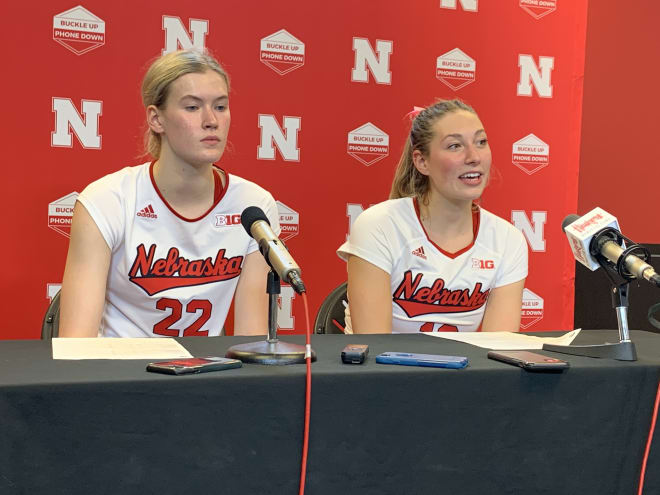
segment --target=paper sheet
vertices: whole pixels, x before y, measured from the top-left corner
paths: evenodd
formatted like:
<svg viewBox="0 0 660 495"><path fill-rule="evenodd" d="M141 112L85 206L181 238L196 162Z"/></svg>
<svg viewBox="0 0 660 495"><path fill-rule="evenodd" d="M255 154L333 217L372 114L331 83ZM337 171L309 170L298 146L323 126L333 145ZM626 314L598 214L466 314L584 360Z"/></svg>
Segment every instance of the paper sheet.
<svg viewBox="0 0 660 495"><path fill-rule="evenodd" d="M52 345L53 359L79 360L84 359L168 359L193 357L190 353L174 339L168 338L52 338Z"/></svg>
<svg viewBox="0 0 660 495"><path fill-rule="evenodd" d="M544 343L559 345L570 345L575 338L579 333L581 329L577 329L558 337L537 337L532 335L526 334L506 332L441 332L425 333L425 335L459 341L480 347L495 350L531 350L541 349Z"/></svg>

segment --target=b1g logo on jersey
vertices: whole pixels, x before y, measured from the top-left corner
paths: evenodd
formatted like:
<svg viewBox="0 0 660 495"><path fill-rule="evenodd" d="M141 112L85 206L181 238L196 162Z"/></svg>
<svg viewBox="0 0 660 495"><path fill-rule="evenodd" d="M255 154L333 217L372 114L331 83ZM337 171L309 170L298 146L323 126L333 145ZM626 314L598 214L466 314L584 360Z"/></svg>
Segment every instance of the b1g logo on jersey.
<svg viewBox="0 0 660 495"><path fill-rule="evenodd" d="M241 214L236 213L232 214L215 214L215 221L214 226L217 227L233 226L237 225L241 225Z"/></svg>
<svg viewBox="0 0 660 495"><path fill-rule="evenodd" d="M539 296L530 290L526 288L523 291L522 307L521 312L521 328L526 329L539 321L543 318L544 310L544 300Z"/></svg>
<svg viewBox="0 0 660 495"><path fill-rule="evenodd" d="M440 7L446 9L450 9L457 10L457 2L460 3L463 10L471 12L478 12L478 0L440 0Z"/></svg>
<svg viewBox="0 0 660 495"><path fill-rule="evenodd" d="M282 76L283 75L303 66L305 61L305 47L304 43L283 29L260 40L260 61Z"/></svg>
<svg viewBox="0 0 660 495"><path fill-rule="evenodd" d="M73 192L50 203L48 207L48 227L65 236L70 238L70 232L74 207L79 193L77 192Z"/></svg>
<svg viewBox="0 0 660 495"><path fill-rule="evenodd" d="M512 157L512 163L529 175L530 175L545 167L549 164L549 145L533 134L530 134L513 144Z"/></svg>
<svg viewBox="0 0 660 495"><path fill-rule="evenodd" d="M491 270L495 269L495 264L493 260L485 259L480 259L472 258L472 268L476 270Z"/></svg>
<svg viewBox="0 0 660 495"><path fill-rule="evenodd" d="M105 22L80 5L53 17L53 40L60 44L77 55L81 55L99 47L104 45L105 41Z"/></svg>
<svg viewBox="0 0 660 495"><path fill-rule="evenodd" d="M537 20L547 15L556 10L557 0L519 0L519 6L525 11Z"/></svg>
<svg viewBox="0 0 660 495"><path fill-rule="evenodd" d="M369 166L388 156L389 152L389 135L370 122L365 124L349 132L347 150L348 154L367 166Z"/></svg>
<svg viewBox="0 0 660 495"><path fill-rule="evenodd" d="M281 231L280 234L280 240L285 241L299 234L299 213L286 205L280 201L276 201L279 217L279 222Z"/></svg>
<svg viewBox="0 0 660 495"><path fill-rule="evenodd" d="M436 78L441 81L455 91L456 91L475 81L476 77L476 61L470 57L458 48L456 48L436 58Z"/></svg>

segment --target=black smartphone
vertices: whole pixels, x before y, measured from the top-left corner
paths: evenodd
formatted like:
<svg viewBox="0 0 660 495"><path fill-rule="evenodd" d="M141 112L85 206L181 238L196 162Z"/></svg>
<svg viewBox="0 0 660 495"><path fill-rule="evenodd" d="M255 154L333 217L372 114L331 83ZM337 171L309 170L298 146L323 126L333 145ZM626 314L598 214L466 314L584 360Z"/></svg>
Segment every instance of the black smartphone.
<svg viewBox="0 0 660 495"><path fill-rule="evenodd" d="M198 357L196 358L187 358L168 361L149 363L146 369L147 371L168 374L179 375L215 371L241 367L243 363L239 360L222 357Z"/></svg>
<svg viewBox="0 0 660 495"><path fill-rule="evenodd" d="M348 364L361 364L365 361L368 354L368 345L352 344L345 346L341 353L341 358L343 363Z"/></svg>
<svg viewBox="0 0 660 495"><path fill-rule="evenodd" d="M488 358L500 361L517 366L530 371L562 371L569 368L569 363L565 361L552 357L529 351L510 350L512 351L488 351Z"/></svg>

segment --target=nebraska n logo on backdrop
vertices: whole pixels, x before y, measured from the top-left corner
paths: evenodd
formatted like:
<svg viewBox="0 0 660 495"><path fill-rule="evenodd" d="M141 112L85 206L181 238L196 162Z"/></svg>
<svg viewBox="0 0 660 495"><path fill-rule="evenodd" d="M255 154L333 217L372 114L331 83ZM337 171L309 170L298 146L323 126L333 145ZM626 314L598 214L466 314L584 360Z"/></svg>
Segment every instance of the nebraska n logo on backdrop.
<svg viewBox="0 0 660 495"><path fill-rule="evenodd" d="M51 147L72 147L72 141L71 130L75 134L82 146L87 149L101 149L101 136L99 133L99 117L102 113L102 101L90 100L81 100L82 113L85 117L83 118L70 98L66 98L52 97L52 110L55 114L55 128L51 135Z"/></svg>
<svg viewBox="0 0 660 495"><path fill-rule="evenodd" d="M513 210L511 213L511 223L524 234L529 244L530 248L533 252L546 252L546 245L544 233L544 229L547 217L547 211L532 211L532 219L530 221L526 213L520 210Z"/></svg>
<svg viewBox="0 0 660 495"><path fill-rule="evenodd" d="M257 158L261 160L275 160L275 146L285 161L300 161L300 150L298 146L298 132L301 127L301 117L284 116L283 121L284 130L280 127L278 122L274 115L264 115L260 114L258 117L258 123L261 135L260 144L257 151Z"/></svg>
<svg viewBox="0 0 660 495"><path fill-rule="evenodd" d="M552 98L553 90L551 79L552 71L554 67L554 57L540 56L538 66L531 55L523 54L519 54L518 66L520 67L520 78L517 87L517 96L532 96L532 86L536 89L538 96L542 98Z"/></svg>
<svg viewBox="0 0 660 495"><path fill-rule="evenodd" d="M392 76L390 70L390 56L393 50L393 42L388 40L377 40L375 53L370 44L368 39L365 38L353 37L353 50L355 55L354 64L351 74L351 82L369 82L369 72L367 72L367 66L375 79L376 83L390 85Z"/></svg>
<svg viewBox="0 0 660 495"><path fill-rule="evenodd" d="M209 21L201 19L189 19L189 31L185 29L181 20L178 16L162 16L162 28L165 32L165 47L162 52L163 55L169 53L182 49L196 48L202 51L205 47L205 38L208 33L209 27Z"/></svg>

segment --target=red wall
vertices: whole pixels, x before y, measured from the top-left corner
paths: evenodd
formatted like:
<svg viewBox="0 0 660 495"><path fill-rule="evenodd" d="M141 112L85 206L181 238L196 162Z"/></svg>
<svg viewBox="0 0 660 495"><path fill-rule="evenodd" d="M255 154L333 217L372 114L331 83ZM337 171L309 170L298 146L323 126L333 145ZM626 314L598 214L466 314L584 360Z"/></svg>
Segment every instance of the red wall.
<svg viewBox="0 0 660 495"><path fill-rule="evenodd" d="M618 0L595 0L589 2L587 28L578 208L580 214L599 206L617 217L624 234L638 243L660 244L660 227L657 219L660 179L660 157L658 152L660 140L660 64L660 31L657 26L660 15L660 2L649 0L626 2Z"/></svg>
<svg viewBox="0 0 660 495"><path fill-rule="evenodd" d="M4 323L0 338L37 338L49 295L61 281L68 242L65 212L58 219L57 208L68 206L89 182L121 167L137 163L144 118L138 87L147 62L169 45L175 31L166 29L166 23L179 25L183 38L192 38L193 26L203 22L207 33L199 38L223 62L232 77L230 145L219 165L268 189L281 204L281 220L290 229L287 243L301 267L309 292L311 318L328 292L346 278L345 265L334 253L346 236L356 210L385 199L409 123L404 116L416 105L428 105L438 98L462 98L478 109L492 144L495 174L483 199L483 206L513 223L524 232L530 245L530 266L523 311L523 326L526 331L569 329L573 321L573 260L559 225L563 217L577 209L577 185L587 0L545 0L542 7L528 7L536 0L417 0L402 7L400 0L316 2L297 0L282 2L231 2L163 0L149 5L83 0L84 13L67 1L55 0L36 7L33 3L9 2L4 11L5 71L0 83L5 97L3 104L4 181L0 186L5 205L0 259L4 260L0 299ZM278 72L261 60L263 40L286 29L288 46L304 44L304 60L296 70ZM98 145L70 131L71 143L64 144L53 135L66 135L69 120L58 119L57 104L80 114L85 100L103 104L92 137L99 136ZM102 44L89 51L76 53L70 43L58 43L54 22L73 17L98 19L85 25L99 25L99 31L83 33ZM293 151L285 154L279 144L270 157L256 150L274 142L261 121L265 115L276 126L297 128ZM305 330L302 299L283 296L280 326L283 334ZM382 140L386 148L368 156L351 151L352 140L366 133L368 138ZM391 53L379 56L384 70L365 69L364 57L380 44L389 45ZM464 64L451 80L446 74L457 64Z"/></svg>

